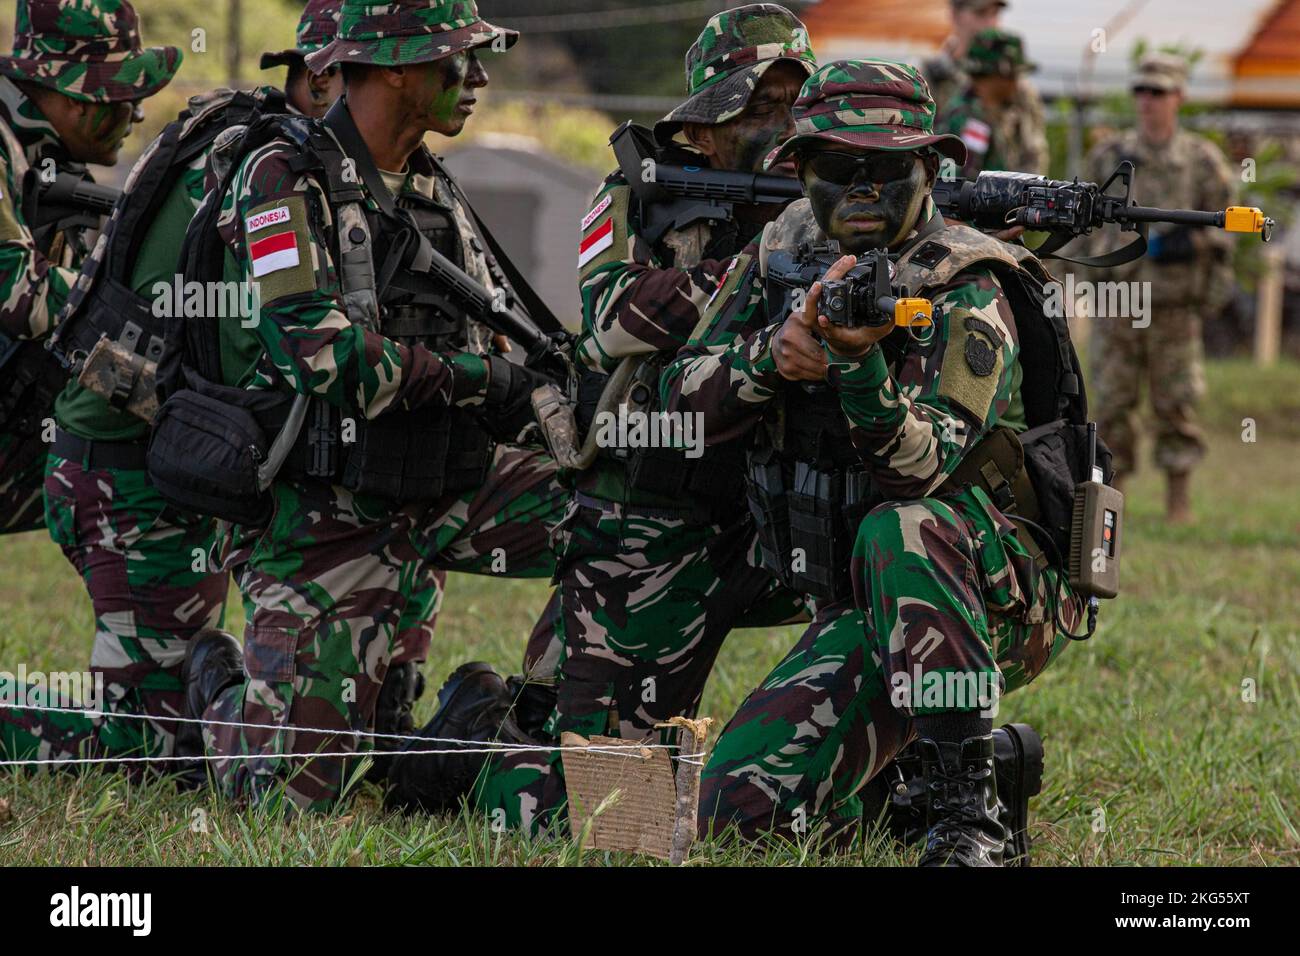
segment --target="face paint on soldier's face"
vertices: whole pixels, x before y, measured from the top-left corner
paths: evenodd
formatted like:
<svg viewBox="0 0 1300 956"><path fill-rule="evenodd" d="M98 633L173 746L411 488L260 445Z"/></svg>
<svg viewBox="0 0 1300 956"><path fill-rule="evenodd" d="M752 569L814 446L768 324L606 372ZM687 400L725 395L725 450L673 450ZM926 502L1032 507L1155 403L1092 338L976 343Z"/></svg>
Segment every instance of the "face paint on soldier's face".
<svg viewBox="0 0 1300 956"><path fill-rule="evenodd" d="M805 74L801 68L791 63L777 62L767 69L742 115L726 123L713 127L713 139L716 152L713 162L715 168L744 172L762 173L765 156L795 133L791 109L798 96ZM773 174L794 176L793 165L772 170Z"/></svg>
<svg viewBox="0 0 1300 956"><path fill-rule="evenodd" d="M108 165L115 164L122 145L129 134L133 123L143 119L143 114L137 102L90 103L77 124L81 148L77 157L80 161Z"/></svg>
<svg viewBox="0 0 1300 956"><path fill-rule="evenodd" d="M449 136L457 135L464 127L477 101L474 91L486 85L488 76L475 51L463 51L439 60L426 78L427 88L428 117L431 130Z"/></svg>
<svg viewBox="0 0 1300 956"><path fill-rule="evenodd" d="M923 161L918 156L910 173L906 178L880 184L868 183L860 172L851 185L836 184L819 178L806 162L800 164L802 182L817 222L829 238L837 240L845 253L857 255L873 249L893 247L906 238L914 227L925 198L927 171ZM859 150L839 149L845 152L866 152Z"/></svg>

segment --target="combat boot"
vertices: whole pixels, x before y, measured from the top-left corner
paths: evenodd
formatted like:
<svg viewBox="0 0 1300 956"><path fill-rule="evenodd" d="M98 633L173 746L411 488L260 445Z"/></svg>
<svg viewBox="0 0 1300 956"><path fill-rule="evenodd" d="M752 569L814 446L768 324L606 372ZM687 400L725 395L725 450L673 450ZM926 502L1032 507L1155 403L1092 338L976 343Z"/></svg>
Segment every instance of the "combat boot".
<svg viewBox="0 0 1300 956"><path fill-rule="evenodd" d="M1190 472L1169 472L1167 476L1166 497L1166 519L1168 523L1182 525L1191 523L1192 517L1190 494Z"/></svg>
<svg viewBox="0 0 1300 956"><path fill-rule="evenodd" d="M928 830L925 850L920 861L920 866L1002 866L1008 834L999 817L996 775L994 769L994 737L990 734L967 738L960 743L922 738L918 742L926 788Z"/></svg>
<svg viewBox="0 0 1300 956"><path fill-rule="evenodd" d="M995 771L1000 818L1008 833L1003 859L1004 866L1030 866L1031 840L1028 829L1028 800L1041 792L1044 761L1042 737L1028 724L1011 723L994 730Z"/></svg>
<svg viewBox="0 0 1300 956"><path fill-rule="evenodd" d="M394 735L413 736L415 732L413 709L415 703L425 692L425 680L416 662L390 664L379 693L372 727L376 735ZM403 742L384 736L375 736L372 757L373 763L366 775L366 780L375 783L382 782L387 777L392 752L399 750Z"/></svg>
<svg viewBox="0 0 1300 956"><path fill-rule="evenodd" d="M513 700L505 681L485 662L471 662L457 668L438 692L439 709L431 721L418 734L421 739L408 742L392 756L388 772L389 791L384 804L388 810L439 812L457 809L461 799L469 794L487 759L486 752L457 753L460 749L477 748L490 741L530 744L534 742L520 730L511 713ZM447 750L443 753L412 753L408 751Z"/></svg>
<svg viewBox="0 0 1300 956"><path fill-rule="evenodd" d="M247 680L244 668L242 646L233 635L219 629L204 629L188 642L181 673L184 696L184 717L200 720L211 703L224 689ZM206 750L200 723L181 723L175 735L175 753L180 774L177 785L185 789L199 788L206 782L207 775L205 762L188 759L203 756Z"/></svg>
<svg viewBox="0 0 1300 956"><path fill-rule="evenodd" d="M531 680L521 674L507 678L507 688L514 705L514 716L516 724L530 739L546 743L550 737L545 731L545 726L556 706L558 694L554 683Z"/></svg>
<svg viewBox="0 0 1300 956"><path fill-rule="evenodd" d="M1028 830L1028 800L1042 791L1043 751L1041 736L1028 724L1008 724L993 730L996 774L1000 817L1009 834L1004 853L1004 865L1029 866L1031 842ZM864 803L864 820L869 827L878 820L900 846L912 846L923 842L927 834L925 784L920 751L915 742L902 749L877 776L881 784L872 791L871 780L862 792Z"/></svg>

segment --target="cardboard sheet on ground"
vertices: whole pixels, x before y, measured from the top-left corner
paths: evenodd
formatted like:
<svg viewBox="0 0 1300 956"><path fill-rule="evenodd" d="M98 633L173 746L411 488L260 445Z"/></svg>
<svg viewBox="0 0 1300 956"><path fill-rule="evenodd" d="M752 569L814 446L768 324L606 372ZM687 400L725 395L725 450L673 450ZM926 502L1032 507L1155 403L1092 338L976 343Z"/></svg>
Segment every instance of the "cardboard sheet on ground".
<svg viewBox="0 0 1300 956"><path fill-rule="evenodd" d="M562 758L568 795L571 832L576 840L589 819L614 790L622 791L619 798L595 818L587 845L594 849L642 853L666 860L670 858L676 810L676 787L672 763L665 749L642 748L615 752L563 750ZM573 733L564 733L561 742L563 747L604 746L627 748L629 741L596 735L589 739Z"/></svg>

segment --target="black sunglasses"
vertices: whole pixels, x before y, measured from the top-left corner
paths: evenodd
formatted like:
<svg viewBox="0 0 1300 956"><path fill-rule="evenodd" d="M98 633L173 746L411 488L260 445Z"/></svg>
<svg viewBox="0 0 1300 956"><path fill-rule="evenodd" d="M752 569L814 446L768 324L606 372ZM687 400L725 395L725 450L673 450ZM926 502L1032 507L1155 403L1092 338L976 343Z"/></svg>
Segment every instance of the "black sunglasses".
<svg viewBox="0 0 1300 956"><path fill-rule="evenodd" d="M1167 95L1172 91L1158 88L1143 86L1133 88L1134 95L1145 94L1158 97L1162 97Z"/></svg>
<svg viewBox="0 0 1300 956"><path fill-rule="evenodd" d="M883 183L906 178L912 171L916 154L912 152L874 152L867 155L835 151L820 151L806 156L804 163L818 178L836 185L850 185L861 176L868 182Z"/></svg>

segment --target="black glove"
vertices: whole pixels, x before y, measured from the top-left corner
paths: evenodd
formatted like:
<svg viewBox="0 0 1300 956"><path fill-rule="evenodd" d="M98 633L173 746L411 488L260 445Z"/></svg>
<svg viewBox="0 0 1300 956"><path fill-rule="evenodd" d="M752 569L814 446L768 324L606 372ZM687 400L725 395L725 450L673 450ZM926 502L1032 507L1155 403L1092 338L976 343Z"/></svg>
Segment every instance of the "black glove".
<svg viewBox="0 0 1300 956"><path fill-rule="evenodd" d="M551 382L550 378L528 367L512 362L500 355L490 355L486 357L489 373L489 379L483 407L479 413L480 419L495 439L502 441L513 441L535 419L530 398L535 389Z"/></svg>

